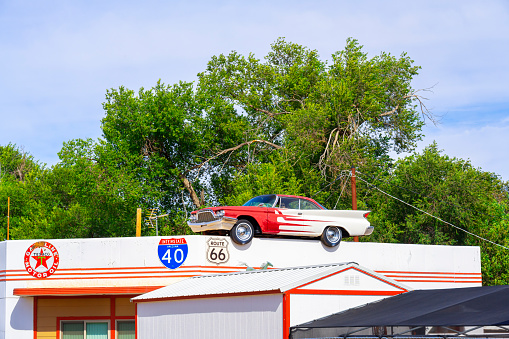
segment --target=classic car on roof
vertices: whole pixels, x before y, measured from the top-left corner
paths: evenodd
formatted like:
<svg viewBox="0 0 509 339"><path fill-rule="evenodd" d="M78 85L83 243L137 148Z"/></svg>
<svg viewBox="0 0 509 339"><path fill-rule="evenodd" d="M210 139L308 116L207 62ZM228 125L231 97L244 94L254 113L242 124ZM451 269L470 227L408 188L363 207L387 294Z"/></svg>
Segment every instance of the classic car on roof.
<svg viewBox="0 0 509 339"><path fill-rule="evenodd" d="M275 235L320 238L323 244L329 247L337 246L343 238L348 237L369 235L374 231L367 218L370 211L352 210L329 210L311 198L287 195L272 194L254 197L242 206L223 206L206 208L192 212L188 224L195 233L230 235L233 241L238 244L246 244L250 242L254 235Z"/></svg>

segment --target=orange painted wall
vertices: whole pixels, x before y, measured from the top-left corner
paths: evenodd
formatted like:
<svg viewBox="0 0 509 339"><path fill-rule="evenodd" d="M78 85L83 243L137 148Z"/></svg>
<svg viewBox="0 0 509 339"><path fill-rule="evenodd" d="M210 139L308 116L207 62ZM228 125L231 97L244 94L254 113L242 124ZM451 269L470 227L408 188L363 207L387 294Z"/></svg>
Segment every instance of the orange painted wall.
<svg viewBox="0 0 509 339"><path fill-rule="evenodd" d="M134 316L135 314L135 304L129 300L131 299L129 298L116 298L115 300L115 304L116 316Z"/></svg>
<svg viewBox="0 0 509 339"><path fill-rule="evenodd" d="M130 298L122 297L117 297L113 299L108 296L103 297L95 297L77 298L73 297L63 298L52 298L50 297L38 298L37 305L37 335L33 337L40 339L57 339L57 318L67 317L74 317L85 320L90 317L134 317L135 313L134 304L130 303ZM114 301L115 314L111 315L112 303Z"/></svg>

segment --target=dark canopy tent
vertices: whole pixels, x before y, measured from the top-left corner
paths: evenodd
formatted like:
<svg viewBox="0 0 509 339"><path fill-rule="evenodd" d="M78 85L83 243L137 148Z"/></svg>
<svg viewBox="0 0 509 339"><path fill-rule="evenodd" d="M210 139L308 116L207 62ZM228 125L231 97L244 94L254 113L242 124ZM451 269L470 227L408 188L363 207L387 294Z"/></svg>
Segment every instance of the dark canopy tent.
<svg viewBox="0 0 509 339"><path fill-rule="evenodd" d="M436 336L444 337L459 336L479 336L481 330L483 338L487 336L487 332L481 328L487 326L498 326L490 329L490 336L496 335L509 338L509 329L502 327L509 324L509 286L489 286L483 287L430 290L417 290L395 296L299 325L291 327L291 338L357 337L385 337Z"/></svg>

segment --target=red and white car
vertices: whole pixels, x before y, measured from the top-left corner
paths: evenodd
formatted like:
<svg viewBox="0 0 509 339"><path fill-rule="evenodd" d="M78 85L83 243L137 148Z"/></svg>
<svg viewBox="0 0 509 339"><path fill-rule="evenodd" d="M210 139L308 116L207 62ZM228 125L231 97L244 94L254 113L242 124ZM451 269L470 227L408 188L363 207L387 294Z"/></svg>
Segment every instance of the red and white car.
<svg viewBox="0 0 509 339"><path fill-rule="evenodd" d="M272 194L259 196L251 199L242 206L224 206L207 208L192 212L188 224L194 232L209 234L230 234L232 240L238 244L246 244L250 242L255 234L314 237L320 237L324 245L331 247L337 246L343 237L360 236L369 235L374 231L367 218L369 211L353 210L328 210L312 199L298 196Z"/></svg>

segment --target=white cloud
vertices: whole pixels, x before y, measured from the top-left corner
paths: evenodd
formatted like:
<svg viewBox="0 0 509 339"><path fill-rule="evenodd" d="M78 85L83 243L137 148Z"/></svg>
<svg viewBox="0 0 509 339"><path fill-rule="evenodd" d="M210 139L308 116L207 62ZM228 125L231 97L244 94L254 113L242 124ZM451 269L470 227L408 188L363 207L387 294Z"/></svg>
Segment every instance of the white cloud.
<svg viewBox="0 0 509 339"><path fill-rule="evenodd" d="M509 152L509 117L501 120L478 126L458 126L428 127L426 130L427 135L419 145L419 150L435 141L437 142L439 149L442 149L449 156L463 159L470 160L473 166L488 172L493 172L501 176L503 180L509 181L509 168L508 164Z"/></svg>

